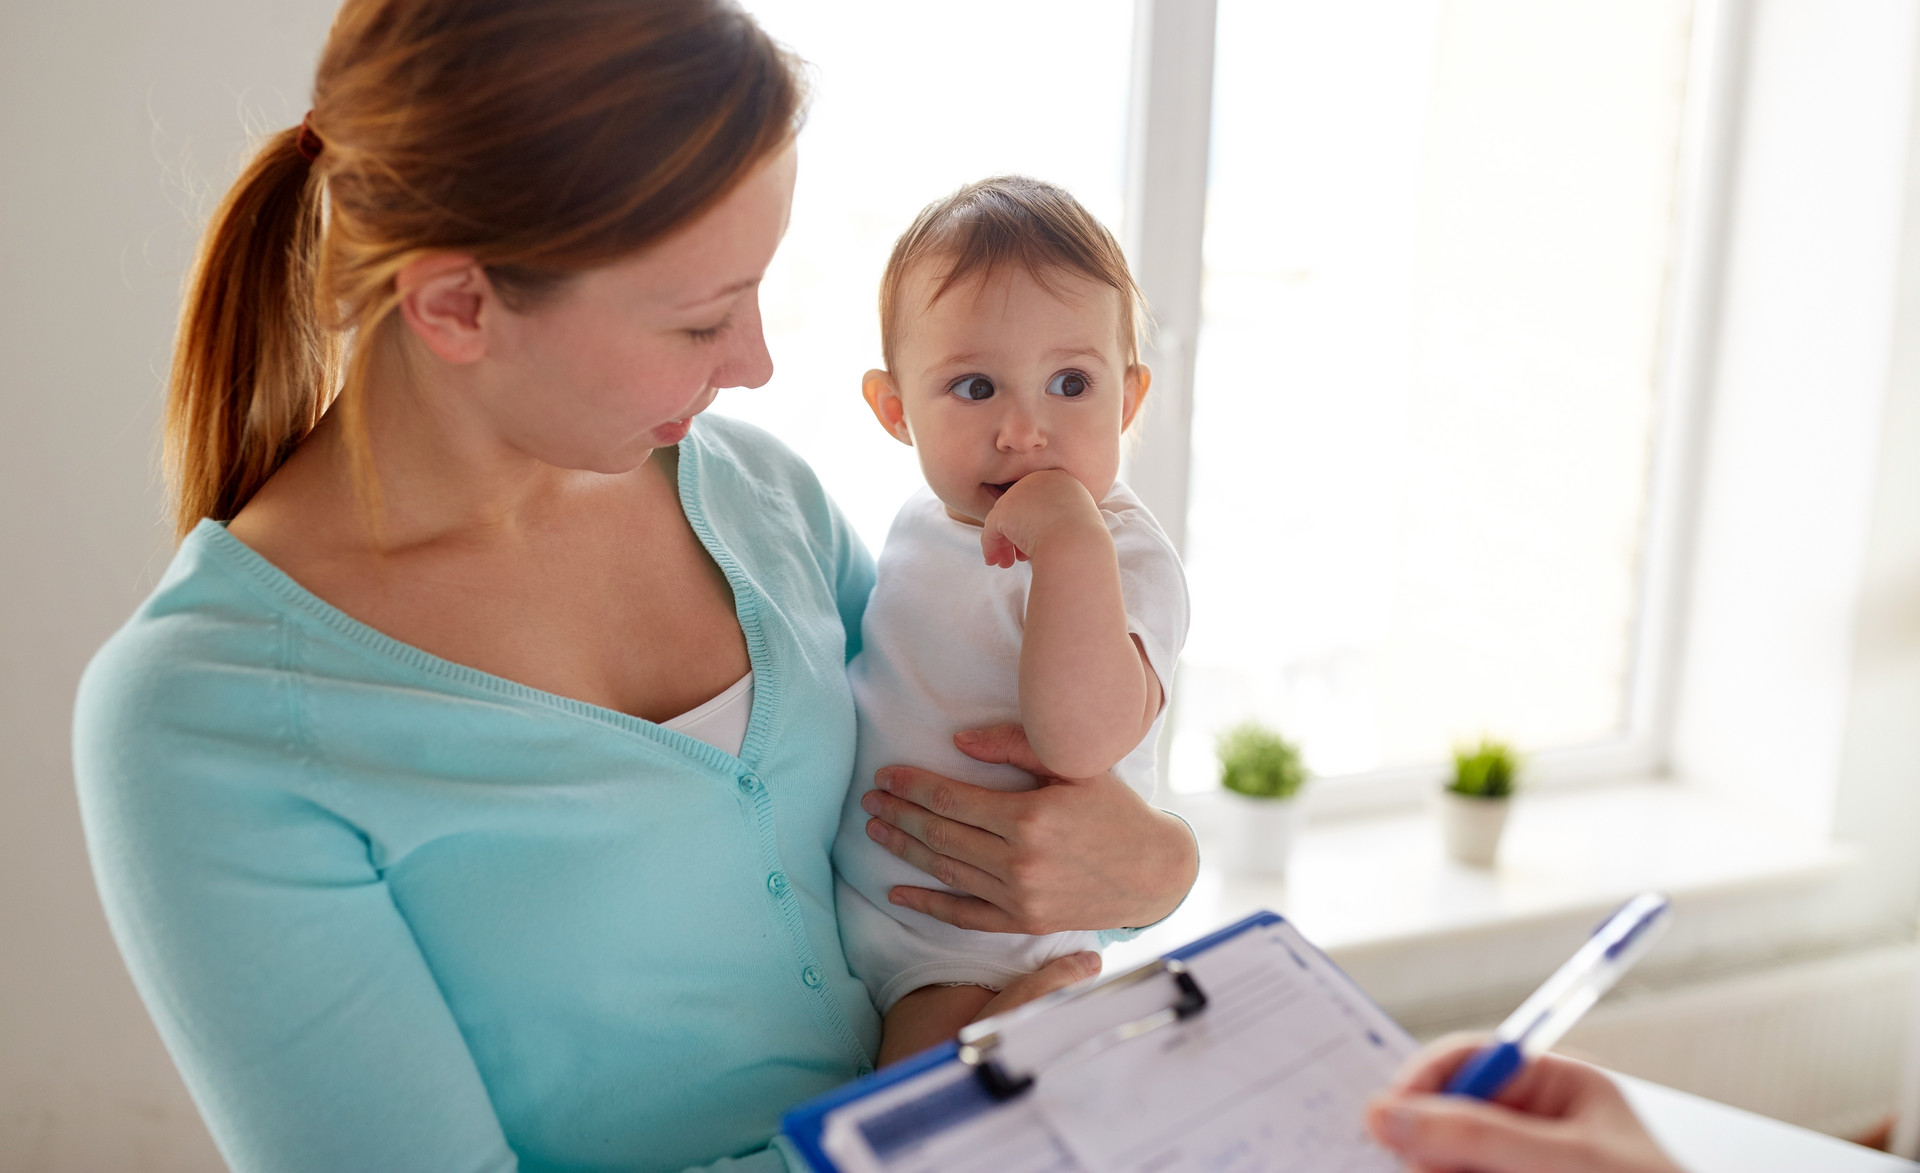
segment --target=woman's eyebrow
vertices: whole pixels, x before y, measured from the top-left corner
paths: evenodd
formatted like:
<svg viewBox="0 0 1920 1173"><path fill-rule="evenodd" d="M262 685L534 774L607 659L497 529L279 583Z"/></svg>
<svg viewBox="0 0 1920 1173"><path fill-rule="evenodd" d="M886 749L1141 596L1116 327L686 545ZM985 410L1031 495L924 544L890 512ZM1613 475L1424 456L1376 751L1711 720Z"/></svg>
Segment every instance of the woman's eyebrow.
<svg viewBox="0 0 1920 1173"><path fill-rule="evenodd" d="M678 308L689 309L705 305L722 298L739 292L757 283L761 279L756 276L740 280L706 295L683 302Z"/></svg>

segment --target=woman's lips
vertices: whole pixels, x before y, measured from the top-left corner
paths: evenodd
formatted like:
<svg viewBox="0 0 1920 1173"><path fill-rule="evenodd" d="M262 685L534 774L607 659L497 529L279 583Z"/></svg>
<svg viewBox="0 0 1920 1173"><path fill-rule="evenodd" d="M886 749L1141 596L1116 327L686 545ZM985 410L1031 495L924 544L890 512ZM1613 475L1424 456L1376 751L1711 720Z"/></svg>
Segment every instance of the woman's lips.
<svg viewBox="0 0 1920 1173"><path fill-rule="evenodd" d="M652 438L659 447L670 446L679 443L690 432L692 416L653 429Z"/></svg>
<svg viewBox="0 0 1920 1173"><path fill-rule="evenodd" d="M692 420L707 409L717 397L717 390L709 389L702 397L696 406L686 416L655 428L651 434L657 446L668 446L677 443L687 435L690 430Z"/></svg>

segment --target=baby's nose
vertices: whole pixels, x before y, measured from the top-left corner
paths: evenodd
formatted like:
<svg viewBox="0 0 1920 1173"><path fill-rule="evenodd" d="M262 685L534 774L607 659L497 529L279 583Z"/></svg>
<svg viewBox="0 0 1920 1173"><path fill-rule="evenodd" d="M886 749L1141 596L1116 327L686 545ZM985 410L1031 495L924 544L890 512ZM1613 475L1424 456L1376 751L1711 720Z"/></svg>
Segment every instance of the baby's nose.
<svg viewBox="0 0 1920 1173"><path fill-rule="evenodd" d="M1022 411L1011 412L1002 420L997 439L997 447L1002 451L1013 452L1031 451L1045 446L1046 438L1036 419L1029 413Z"/></svg>

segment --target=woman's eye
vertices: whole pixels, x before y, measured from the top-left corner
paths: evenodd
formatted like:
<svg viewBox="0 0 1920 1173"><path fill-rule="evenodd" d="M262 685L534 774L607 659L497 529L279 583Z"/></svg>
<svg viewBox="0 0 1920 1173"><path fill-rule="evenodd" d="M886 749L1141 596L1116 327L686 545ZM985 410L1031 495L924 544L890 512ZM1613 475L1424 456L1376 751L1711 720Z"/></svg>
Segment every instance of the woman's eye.
<svg viewBox="0 0 1920 1173"><path fill-rule="evenodd" d="M725 330L732 320L728 317L711 327L689 329L685 331L688 336L697 343L711 342Z"/></svg>
<svg viewBox="0 0 1920 1173"><path fill-rule="evenodd" d="M949 392L965 400L978 401L990 398L995 393L995 387L991 379L984 376L973 375L961 378L950 386Z"/></svg>
<svg viewBox="0 0 1920 1173"><path fill-rule="evenodd" d="M1088 389L1089 385L1087 377L1077 372L1064 372L1054 376L1049 382L1046 389L1049 394L1070 398L1082 396Z"/></svg>

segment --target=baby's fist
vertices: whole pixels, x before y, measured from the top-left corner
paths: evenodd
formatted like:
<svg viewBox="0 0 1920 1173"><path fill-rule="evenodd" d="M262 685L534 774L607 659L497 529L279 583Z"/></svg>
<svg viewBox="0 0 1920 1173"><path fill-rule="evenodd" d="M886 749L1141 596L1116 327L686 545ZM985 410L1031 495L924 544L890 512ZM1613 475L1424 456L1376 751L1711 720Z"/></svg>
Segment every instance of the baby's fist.
<svg viewBox="0 0 1920 1173"><path fill-rule="evenodd" d="M1080 480L1063 470L1049 469L1023 476L1005 491L983 521L982 545L985 562L1005 569L1034 557L1036 552L1059 536L1076 530L1106 532L1096 502Z"/></svg>

